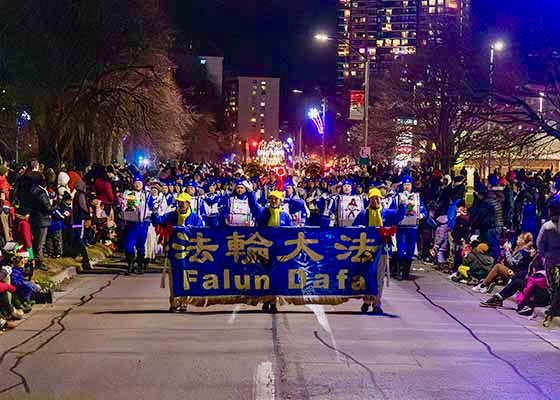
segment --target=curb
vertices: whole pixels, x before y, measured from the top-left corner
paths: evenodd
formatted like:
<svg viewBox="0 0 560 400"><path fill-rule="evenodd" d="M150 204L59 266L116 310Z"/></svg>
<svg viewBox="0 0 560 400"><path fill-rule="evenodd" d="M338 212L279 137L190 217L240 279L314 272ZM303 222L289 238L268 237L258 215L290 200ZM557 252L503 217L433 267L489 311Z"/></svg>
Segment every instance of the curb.
<svg viewBox="0 0 560 400"><path fill-rule="evenodd" d="M49 279L57 285L61 284L62 282L75 276L78 274L77 269L76 267L70 267L65 269L59 273L53 276L49 277Z"/></svg>

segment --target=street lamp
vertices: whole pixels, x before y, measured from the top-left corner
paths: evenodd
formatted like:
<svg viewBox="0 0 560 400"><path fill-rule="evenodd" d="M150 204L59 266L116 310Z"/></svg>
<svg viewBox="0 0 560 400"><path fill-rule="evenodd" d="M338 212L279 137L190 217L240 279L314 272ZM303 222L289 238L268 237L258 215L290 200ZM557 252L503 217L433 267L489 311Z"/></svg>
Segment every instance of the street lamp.
<svg viewBox="0 0 560 400"><path fill-rule="evenodd" d="M365 54L361 52L348 41L344 39L338 38L333 38L323 33L317 33L314 37L316 41L320 42L335 41L342 43L348 46L350 50L365 60L364 85L365 96L364 97L364 147L368 147L369 119L369 85L370 63L370 58L366 50Z"/></svg>
<svg viewBox="0 0 560 400"><path fill-rule="evenodd" d="M490 84L490 91L493 91L495 83L495 53L500 52L504 50L506 46L502 40L498 40L490 45L490 74L489 78ZM491 171L492 156L490 148L488 151L488 175L490 175ZM490 124L491 123L487 122L488 134L490 134ZM489 98L489 105L492 106L492 94Z"/></svg>
<svg viewBox="0 0 560 400"><path fill-rule="evenodd" d="M321 156L322 165L324 165L325 159L325 103L323 103L323 113L321 118L321 112L316 108L310 109L307 115L312 120L316 127L321 138L321 146L322 158Z"/></svg>
<svg viewBox="0 0 560 400"><path fill-rule="evenodd" d="M16 139L15 159L17 164L19 161L19 139L21 131L26 124L30 121L31 121L31 115L26 111L22 111L19 115L17 119L16 126L17 126Z"/></svg>

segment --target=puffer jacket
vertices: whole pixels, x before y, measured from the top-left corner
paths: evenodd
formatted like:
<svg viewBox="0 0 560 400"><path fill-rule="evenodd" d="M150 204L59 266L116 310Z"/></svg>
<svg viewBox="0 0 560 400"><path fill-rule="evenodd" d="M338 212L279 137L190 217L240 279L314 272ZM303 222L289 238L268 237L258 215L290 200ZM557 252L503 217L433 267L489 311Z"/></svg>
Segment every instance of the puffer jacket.
<svg viewBox="0 0 560 400"><path fill-rule="evenodd" d="M449 231L450 231L448 223L448 215L442 215L436 219L437 227L435 233L434 248L437 250L447 250L449 245L448 236Z"/></svg>
<svg viewBox="0 0 560 400"><path fill-rule="evenodd" d="M51 223L51 216L53 209L47 190L43 187L39 185L34 185L31 190L31 211L29 220L32 227L36 227L41 228L50 227Z"/></svg>

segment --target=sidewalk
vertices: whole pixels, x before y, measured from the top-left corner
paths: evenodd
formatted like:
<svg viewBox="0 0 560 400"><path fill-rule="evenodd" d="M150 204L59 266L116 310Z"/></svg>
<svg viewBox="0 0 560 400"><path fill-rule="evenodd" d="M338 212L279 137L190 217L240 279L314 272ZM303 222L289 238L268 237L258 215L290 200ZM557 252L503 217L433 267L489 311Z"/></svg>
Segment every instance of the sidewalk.
<svg viewBox="0 0 560 400"><path fill-rule="evenodd" d="M74 258L70 257L62 257L57 259L49 258L45 258L45 263L49 269L48 271L44 271L36 269L34 273L34 280L39 281L51 281L55 286L76 275L81 269L81 257ZM103 244L95 244L87 248L88 255L92 266L103 262L113 255L113 251Z"/></svg>

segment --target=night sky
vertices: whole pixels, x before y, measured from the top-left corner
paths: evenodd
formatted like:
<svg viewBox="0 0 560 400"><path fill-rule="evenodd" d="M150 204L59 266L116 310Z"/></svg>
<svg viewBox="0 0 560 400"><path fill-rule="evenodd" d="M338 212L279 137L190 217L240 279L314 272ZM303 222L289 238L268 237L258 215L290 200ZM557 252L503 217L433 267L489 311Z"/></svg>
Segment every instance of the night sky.
<svg viewBox="0 0 560 400"><path fill-rule="evenodd" d="M225 56L225 68L235 74L256 74L281 77L284 88L303 86L312 81L329 86L333 85L336 77L335 46L317 46L312 40L313 33L317 31L336 32L337 0L169 0L169 15L185 40L192 41L194 49L200 54ZM527 53L539 48L557 45L560 37L560 0L473 0L475 41L481 48L496 38L504 38L517 53Z"/></svg>

